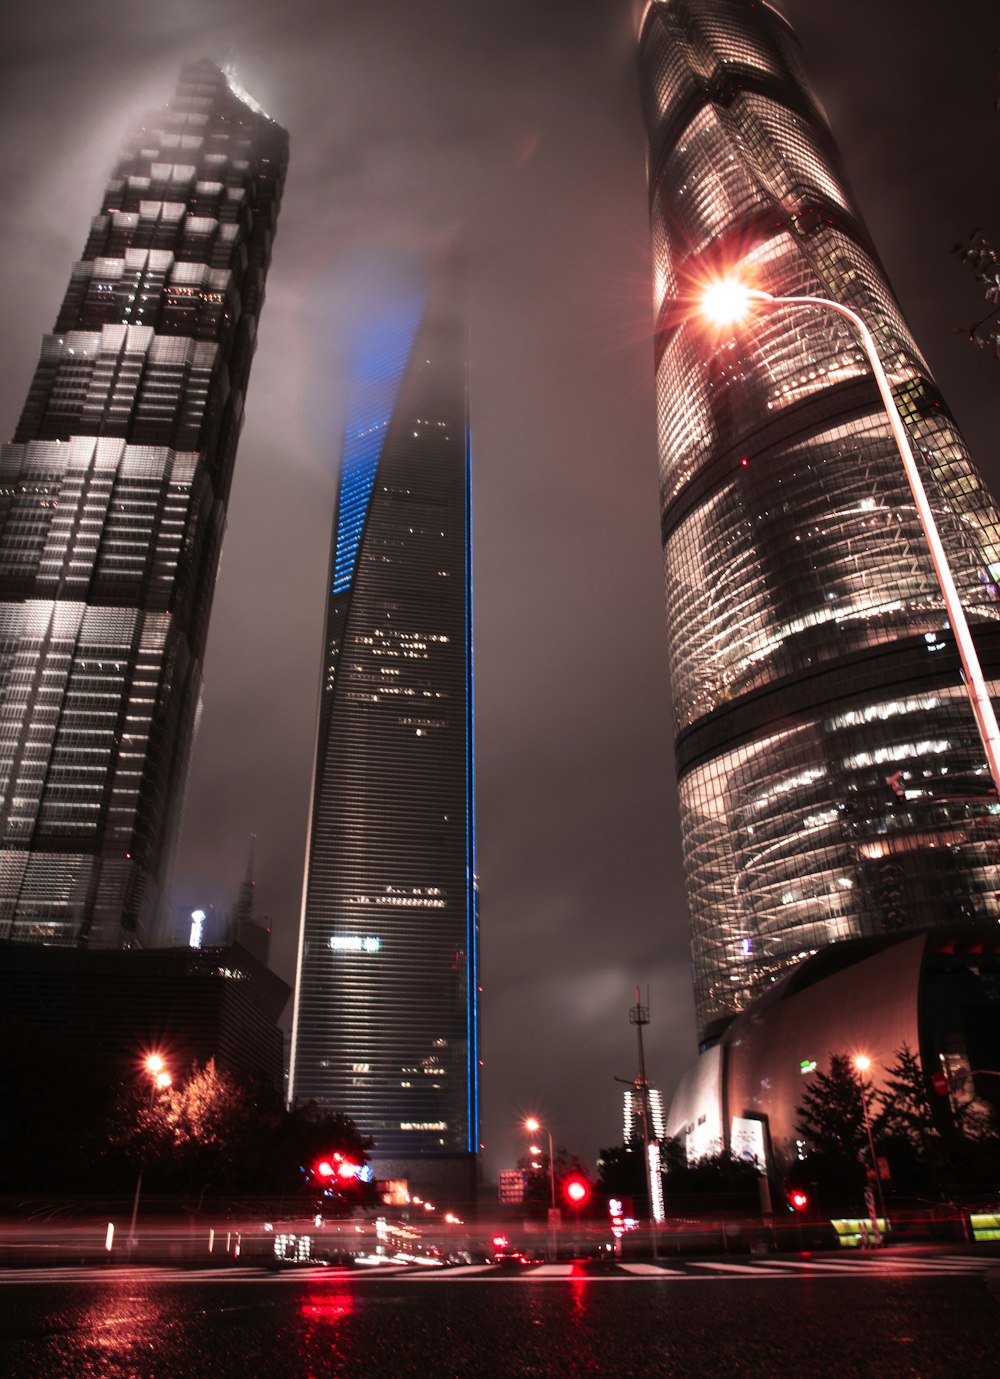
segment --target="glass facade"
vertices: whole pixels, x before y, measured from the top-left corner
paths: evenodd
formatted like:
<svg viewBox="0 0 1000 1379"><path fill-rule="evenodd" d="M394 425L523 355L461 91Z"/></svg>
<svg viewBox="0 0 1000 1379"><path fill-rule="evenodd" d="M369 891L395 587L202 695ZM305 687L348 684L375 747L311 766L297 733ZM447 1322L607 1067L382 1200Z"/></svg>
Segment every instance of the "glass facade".
<svg viewBox="0 0 1000 1379"><path fill-rule="evenodd" d="M804 77L796 37L776 9L758 0L655 0L644 11L640 40L641 87L649 144L661 508L676 745L699 1028L708 1036L801 957L835 940L1000 915L1000 816L926 544L874 381L850 324L823 308L765 307L722 331L703 322L695 304L706 282L726 271L775 296L814 295L842 302L862 315L874 334L912 443L986 673L994 683L1000 674L999 515L910 334L848 190L832 136Z"/></svg>
<svg viewBox="0 0 1000 1379"><path fill-rule="evenodd" d="M151 942L174 841L200 690L202 660L244 399L287 158L287 136L209 62L186 66L170 106L152 115L122 151L41 357L14 438L0 457L0 939L129 947Z"/></svg>
<svg viewBox="0 0 1000 1379"><path fill-rule="evenodd" d="M449 276L424 312L419 303L403 304L392 320L376 322L358 346L334 528L310 835L294 1018L290 1096L349 1114L374 1141L374 1155L400 1161L478 1151L477 925L474 847L470 466L463 324Z"/></svg>

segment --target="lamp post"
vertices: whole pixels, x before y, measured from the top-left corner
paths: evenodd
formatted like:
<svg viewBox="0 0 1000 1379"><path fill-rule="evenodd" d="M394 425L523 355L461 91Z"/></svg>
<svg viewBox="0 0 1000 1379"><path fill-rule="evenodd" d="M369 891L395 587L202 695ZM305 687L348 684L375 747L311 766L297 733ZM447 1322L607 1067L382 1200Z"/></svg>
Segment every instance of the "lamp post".
<svg viewBox="0 0 1000 1379"><path fill-rule="evenodd" d="M549 1174L551 1207L555 1208L556 1204L553 1141L551 1131L532 1116L524 1121L524 1128L531 1133L534 1134L543 1129L548 1137L549 1151Z"/></svg>
<svg viewBox="0 0 1000 1379"><path fill-rule="evenodd" d="M830 310L848 320L856 329L871 367L922 527L961 660L967 692L997 794L1000 799L1000 731L965 614L907 434L870 329L859 314L835 300L813 296L778 296L749 286L736 279L718 279L705 289L700 300L703 314L717 325L735 324L751 310L754 303L769 306L818 308Z"/></svg>
<svg viewBox="0 0 1000 1379"><path fill-rule="evenodd" d="M548 1251L550 1258L554 1256L554 1239L556 1202L555 1185L553 1136L547 1126L543 1126L535 1117L528 1117L523 1123L524 1129L533 1135L543 1130L548 1137L549 1153L549 1168L550 1204L548 1222L548 1235L549 1247Z"/></svg>
<svg viewBox="0 0 1000 1379"><path fill-rule="evenodd" d="M150 1089L147 1110L152 1109L156 1092L166 1090L171 1084L172 1079L161 1056L154 1053L147 1057L144 1064L145 1071L150 1075ZM136 1183L128 1239L129 1248L133 1249L137 1242L135 1232L142 1185L143 1166L140 1162Z"/></svg>
<svg viewBox="0 0 1000 1379"><path fill-rule="evenodd" d="M865 1074L870 1070L872 1060L866 1055L860 1054L855 1057L854 1066L859 1075L860 1093L864 1122L868 1143L875 1188L878 1199L880 1217L888 1229L888 1219L886 1214L878 1162L875 1149L867 1103ZM878 1226L875 1233L878 1234Z"/></svg>

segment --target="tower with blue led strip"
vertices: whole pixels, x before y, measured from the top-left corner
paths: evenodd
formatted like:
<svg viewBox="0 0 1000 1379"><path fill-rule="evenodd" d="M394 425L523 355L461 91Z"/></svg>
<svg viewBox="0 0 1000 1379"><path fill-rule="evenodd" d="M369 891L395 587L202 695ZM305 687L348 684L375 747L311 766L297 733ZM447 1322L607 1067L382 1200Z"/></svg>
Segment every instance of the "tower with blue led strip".
<svg viewBox="0 0 1000 1379"><path fill-rule="evenodd" d="M365 329L357 339L333 534L318 728L294 1015L289 1097L350 1115L374 1142L372 1154L379 1178L405 1177L428 1188L471 1183L478 1143L478 979L474 842L470 460L464 328L453 270L447 271L427 304L411 300Z"/></svg>

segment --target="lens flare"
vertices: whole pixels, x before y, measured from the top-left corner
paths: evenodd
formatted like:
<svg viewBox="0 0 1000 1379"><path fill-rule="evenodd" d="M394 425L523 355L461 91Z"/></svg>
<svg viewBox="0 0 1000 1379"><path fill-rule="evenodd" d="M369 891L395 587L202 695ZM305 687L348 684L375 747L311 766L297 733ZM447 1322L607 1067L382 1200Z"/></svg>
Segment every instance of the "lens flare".
<svg viewBox="0 0 1000 1379"><path fill-rule="evenodd" d="M700 300L701 313L713 324L720 327L737 323L748 314L753 297L750 289L743 282L736 278L722 278L711 283L703 290Z"/></svg>

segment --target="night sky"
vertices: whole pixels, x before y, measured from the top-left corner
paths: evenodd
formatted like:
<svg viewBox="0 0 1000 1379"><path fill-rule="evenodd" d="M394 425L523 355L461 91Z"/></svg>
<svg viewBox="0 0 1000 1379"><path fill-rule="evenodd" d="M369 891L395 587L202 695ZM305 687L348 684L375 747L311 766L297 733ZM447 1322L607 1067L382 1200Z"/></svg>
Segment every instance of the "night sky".
<svg viewBox="0 0 1000 1379"><path fill-rule="evenodd" d="M487 1169L513 1164L523 1146L516 1125L530 1110L548 1119L557 1141L588 1159L621 1137L621 1089L611 1079L636 1075L628 1011L636 982L649 989L648 1074L667 1095L695 1047L669 719L652 388L651 299L644 161L630 0L510 0L494 6L451 0L38 0L7 15L0 100L5 193L0 205L4 274L0 424L9 435L120 142L144 112L168 100L183 60L235 61L240 81L291 134L292 154L236 472L206 665L205 707L195 748L173 894L174 906L232 907L253 832L257 834L258 911L272 917L272 965L293 981L345 356L352 322L411 265L463 226L470 267L470 360L475 506L478 840L484 990ZM853 187L914 332L995 491L1000 487L997 433L1000 366L952 332L986 310L950 246L977 225L1000 237L996 5L846 1L834 6L787 0L816 87L840 143Z"/></svg>

